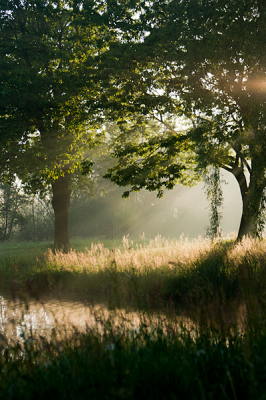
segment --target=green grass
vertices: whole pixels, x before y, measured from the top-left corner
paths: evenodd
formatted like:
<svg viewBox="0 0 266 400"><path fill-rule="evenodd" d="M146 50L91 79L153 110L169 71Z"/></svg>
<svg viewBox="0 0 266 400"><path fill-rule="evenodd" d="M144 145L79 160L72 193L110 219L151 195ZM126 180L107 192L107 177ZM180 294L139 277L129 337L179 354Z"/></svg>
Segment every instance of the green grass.
<svg viewBox="0 0 266 400"><path fill-rule="evenodd" d="M53 246L51 242L2 242L0 245L0 260L9 259L12 261L22 260L26 260L34 263L36 257L41 257L44 253L46 251Z"/></svg>
<svg viewBox="0 0 266 400"><path fill-rule="evenodd" d="M53 248L53 242L2 242L0 245L0 259L4 259L7 258L13 261L24 260L34 264L36 257L42 257L45 252L49 249ZM71 249L78 251L85 251L86 248L90 248L92 243L102 242L96 238L91 240L81 239L75 239L71 241ZM121 240L105 240L104 243L106 248L113 248L117 247L121 244Z"/></svg>

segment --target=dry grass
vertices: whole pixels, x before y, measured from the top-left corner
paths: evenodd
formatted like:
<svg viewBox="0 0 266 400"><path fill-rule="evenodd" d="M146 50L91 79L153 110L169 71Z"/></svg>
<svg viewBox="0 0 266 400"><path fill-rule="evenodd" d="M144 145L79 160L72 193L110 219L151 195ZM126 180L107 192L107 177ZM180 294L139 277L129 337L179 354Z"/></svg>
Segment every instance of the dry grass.
<svg viewBox="0 0 266 400"><path fill-rule="evenodd" d="M91 248L81 252L73 250L66 254L60 251L53 252L52 250L48 250L45 254L45 259L48 264L76 272L93 272L108 269L110 266L110 262L115 261L116 265L118 271L127 271L133 269L137 272L142 273L148 270L156 270L167 266L171 271L175 267L182 267L191 265L198 259L207 255L213 247L213 242L200 238L191 242L186 238L181 237L180 240L167 240L158 235L146 245L136 245L126 237L124 237L120 248L110 249L104 247L104 244L91 244Z"/></svg>
<svg viewBox="0 0 266 400"><path fill-rule="evenodd" d="M44 257L32 263L9 262L3 263L0 269L1 281L5 283L7 288L14 291L22 287L32 294L39 294L43 291L64 292L72 292L87 296L94 301L105 301L122 306L137 304L142 307L164 301L186 306L193 305L220 304L223 308L230 302L234 301L241 302L252 298L253 304L259 301L263 304L266 297L266 241L247 238L238 243L231 239L212 242L202 238L191 241L183 237L178 240L167 240L158 236L147 243L135 243L125 236L119 247L109 248L102 243L92 244L83 251L72 250L66 254L62 252L49 250L45 252ZM260 299L255 301L255 296L257 292L261 294Z"/></svg>

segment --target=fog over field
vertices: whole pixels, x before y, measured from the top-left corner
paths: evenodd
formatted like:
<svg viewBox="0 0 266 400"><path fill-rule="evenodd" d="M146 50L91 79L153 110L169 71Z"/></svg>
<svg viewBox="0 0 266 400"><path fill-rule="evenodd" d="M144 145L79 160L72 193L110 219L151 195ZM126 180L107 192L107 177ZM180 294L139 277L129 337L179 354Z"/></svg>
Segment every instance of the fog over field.
<svg viewBox="0 0 266 400"><path fill-rule="evenodd" d="M190 188L183 188L182 192L178 195L176 201L173 196L171 200L175 201L178 213L177 225L176 229L177 231L176 235L183 233L192 237L204 234L206 226L209 224L209 207L204 190L204 183L199 183L196 187ZM238 230L240 222L242 208L241 197L238 185L232 174L225 171L221 173L223 181L222 186L224 199L222 212L223 216L221 223L221 228L224 236L225 235Z"/></svg>
<svg viewBox="0 0 266 400"><path fill-rule="evenodd" d="M74 198L70 209L70 229L71 237L92 236L100 236L103 240L109 238L120 238L127 234L132 238L137 238L144 233L146 237L151 238L159 234L165 237L176 238L183 234L191 238L196 238L200 235L204 236L209 225L209 205L204 188L204 183L200 182L197 186L190 188L179 185L175 186L173 190L165 191L163 199L158 199L155 192L141 191L130 195L129 199L121 199L123 189L110 190L109 194L101 198L87 197L83 201ZM239 229L242 207L240 192L237 183L231 174L222 172L222 185L224 197L222 212L223 216L221 223L221 229L224 236Z"/></svg>
<svg viewBox="0 0 266 400"><path fill-rule="evenodd" d="M146 238L152 238L158 235L168 238L179 238L183 233L185 237L196 238L200 235L204 236L209 223L210 206L207 200L203 182L192 188L176 185L173 190L165 190L163 198L156 198L156 192L143 191L131 193L128 199L123 199L122 195L125 189L116 186L101 179L94 193L86 193L82 190L72 190L69 212L69 225L70 239L81 238L94 238L98 240L115 239L119 240L128 235L132 239L136 239L144 234ZM26 195L17 181L17 186L11 187L5 186L1 187L0 216L0 239L4 241L11 239L22 241L36 241L53 240L54 224L54 216L51 201L51 195L41 199L38 195ZM237 183L231 174L222 172L221 177L224 201L222 211L221 229L224 236L239 229L242 207L240 192Z"/></svg>

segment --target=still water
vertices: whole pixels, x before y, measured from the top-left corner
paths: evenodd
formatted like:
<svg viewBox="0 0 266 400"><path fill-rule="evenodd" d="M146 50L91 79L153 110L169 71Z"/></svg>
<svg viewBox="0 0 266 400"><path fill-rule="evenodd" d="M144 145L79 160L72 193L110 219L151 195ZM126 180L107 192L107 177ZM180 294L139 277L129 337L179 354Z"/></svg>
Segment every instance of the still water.
<svg viewBox="0 0 266 400"><path fill-rule="evenodd" d="M156 323L156 321L169 318L162 311L146 314L141 312L123 309L109 310L105 304L91 304L81 301L66 300L50 298L43 299L42 301L31 300L27 299L26 301L13 300L0 296L0 343L2 338L13 341L22 340L26 340L30 337L44 337L49 338L53 332L59 333L64 336L72 333L76 330L83 331L87 329L96 329L101 332L104 328L104 323L111 317L112 323L118 327L136 330L145 319L151 323ZM190 319L182 317L182 324L189 329L194 325ZM180 317L176 317L176 322L181 323Z"/></svg>
<svg viewBox="0 0 266 400"><path fill-rule="evenodd" d="M100 304L93 306L80 301L72 301L52 299L47 298L41 301L31 300L27 299L24 301L18 300L14 301L0 296L0 334L6 337L15 339L24 338L26 339L29 335L49 337L52 331L56 329L66 333L71 333L74 329L84 330L88 327L93 328L97 322L97 318L107 318L108 312L107 308Z"/></svg>

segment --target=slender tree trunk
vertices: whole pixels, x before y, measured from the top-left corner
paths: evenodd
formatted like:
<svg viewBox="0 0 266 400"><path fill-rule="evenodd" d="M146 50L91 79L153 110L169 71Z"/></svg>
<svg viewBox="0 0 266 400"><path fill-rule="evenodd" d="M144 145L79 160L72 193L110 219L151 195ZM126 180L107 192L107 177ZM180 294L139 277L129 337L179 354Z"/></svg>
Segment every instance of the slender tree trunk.
<svg viewBox="0 0 266 400"><path fill-rule="evenodd" d="M33 240L35 241L37 238L36 232L35 217L35 210L34 203L35 199L33 197L32 206L32 212L33 228Z"/></svg>
<svg viewBox="0 0 266 400"><path fill-rule="evenodd" d="M68 219L68 216L71 190L69 188L70 174L66 173L65 175L60 177L52 183L52 187L53 195L52 204L54 211L55 218L54 221L54 247L58 249L62 249L63 251L67 251L69 247Z"/></svg>
<svg viewBox="0 0 266 400"><path fill-rule="evenodd" d="M15 192L15 204L13 206L13 212L11 216L11 222L10 222L8 231L7 235L7 239L8 241L10 237L12 232L13 226L13 225L17 211L18 207L18 194L19 193Z"/></svg>
<svg viewBox="0 0 266 400"><path fill-rule="evenodd" d="M9 222L10 214L12 218L12 209L11 192L11 188L10 186L6 184L3 188L4 193L4 197L5 215L5 222L4 231L2 239L2 241L8 240L9 235L8 234Z"/></svg>
<svg viewBox="0 0 266 400"><path fill-rule="evenodd" d="M249 210L250 201L249 190L243 168L241 167L236 167L232 170L231 171L232 173L236 179L238 183L240 190L242 201L242 213L241 220L238 233L237 240L241 240L245 235L252 235L252 233L254 229L254 222L250 215Z"/></svg>

